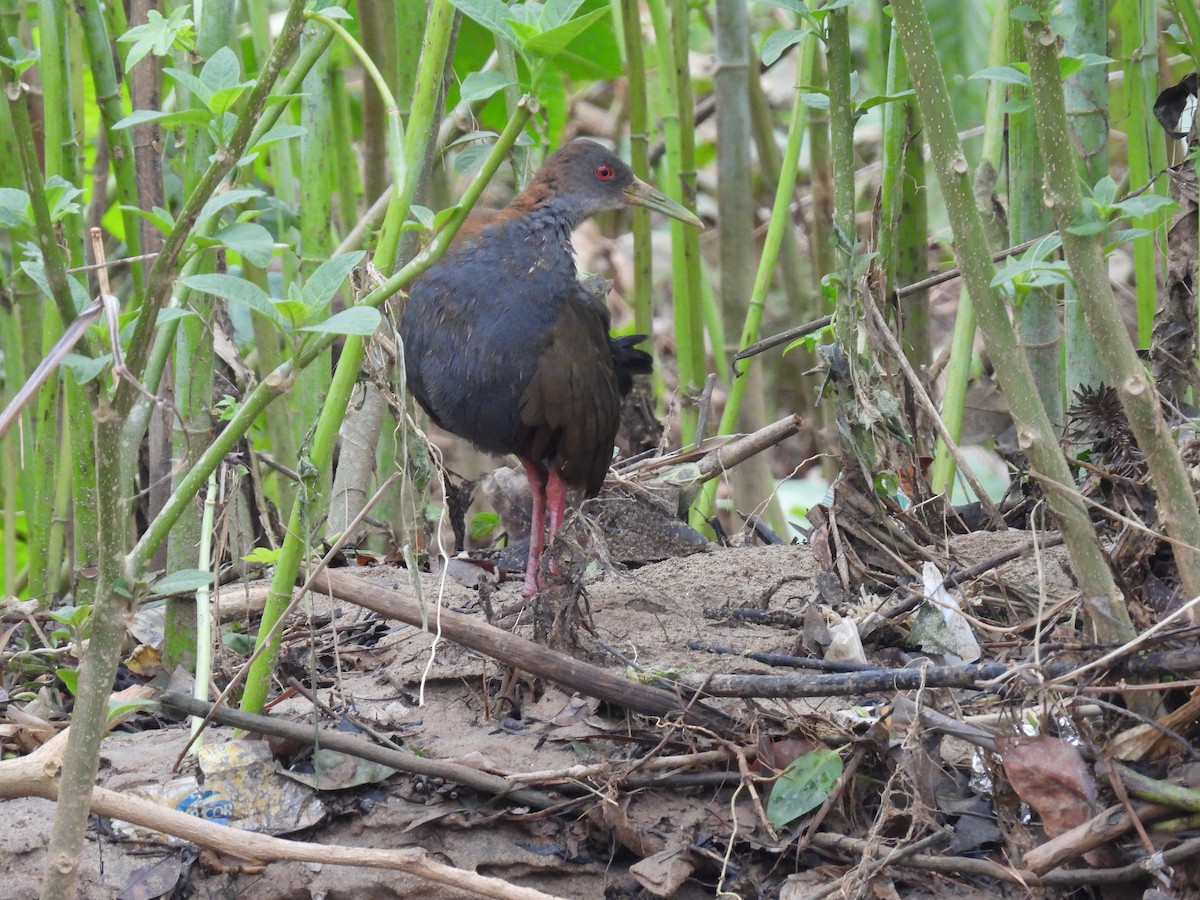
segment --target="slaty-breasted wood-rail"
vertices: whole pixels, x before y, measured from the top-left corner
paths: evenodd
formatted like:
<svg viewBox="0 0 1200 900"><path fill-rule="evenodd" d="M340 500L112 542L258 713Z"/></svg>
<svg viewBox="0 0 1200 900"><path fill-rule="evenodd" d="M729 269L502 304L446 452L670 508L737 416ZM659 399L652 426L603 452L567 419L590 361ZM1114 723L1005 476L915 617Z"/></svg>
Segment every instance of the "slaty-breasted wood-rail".
<svg viewBox="0 0 1200 900"><path fill-rule="evenodd" d="M625 163L599 144L583 139L572 141L550 156L529 184L505 209L473 211L444 257L412 284L401 320L409 390L437 425L492 453L518 455L526 471L533 500L531 541L524 586L526 595L535 594L548 517L550 536L560 526L569 489L580 489L586 497L598 493L611 461L622 396L630 390L633 373L650 372L650 356L634 346L642 337L611 338L609 313L603 303L578 283L570 232L591 215L632 205L644 206L697 226L703 224L695 215L636 177Z"/></svg>

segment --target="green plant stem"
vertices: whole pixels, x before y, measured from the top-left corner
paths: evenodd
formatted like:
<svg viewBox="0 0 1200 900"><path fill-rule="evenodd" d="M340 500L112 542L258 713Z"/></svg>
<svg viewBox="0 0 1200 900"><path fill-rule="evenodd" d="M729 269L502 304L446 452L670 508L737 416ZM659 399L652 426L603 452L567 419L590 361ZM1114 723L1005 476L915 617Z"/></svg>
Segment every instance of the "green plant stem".
<svg viewBox="0 0 1200 900"><path fill-rule="evenodd" d="M1130 185L1143 185L1166 166L1165 147L1161 130L1151 113L1158 88L1157 48L1158 43L1157 4L1118 4L1113 8L1120 24L1121 54L1124 62L1128 175ZM1133 239L1134 289L1136 299L1139 347L1149 347L1153 327L1153 318L1158 306L1159 281L1157 247L1166 245L1163 213L1131 219L1131 226L1149 229L1154 233ZM1164 191L1165 180L1160 179L1150 190Z"/></svg>
<svg viewBox="0 0 1200 900"><path fill-rule="evenodd" d="M128 523L120 473L120 417L101 394L95 416L96 429L97 503L99 514L99 573L91 617L91 637L79 671L78 692L74 705L49 843L41 895L44 900L74 900L93 784L98 767L98 752L107 719L109 695L120 659L130 607L129 585L123 580L121 561Z"/></svg>
<svg viewBox="0 0 1200 900"><path fill-rule="evenodd" d="M703 353L701 327L700 296L686 293L689 282L686 236L688 227L672 218L671 224L673 304L678 386L680 397L680 424L683 444L690 443L695 434L697 416L695 408L685 400L696 394L703 379L703 365L696 366L697 356ZM676 202L684 203L682 126L679 112L681 105L670 19L665 0L647 0L653 26L659 74L660 109L665 151L663 162L664 170L660 182L665 194Z"/></svg>
<svg viewBox="0 0 1200 900"><path fill-rule="evenodd" d="M973 300L968 292L960 289L959 298L943 390L941 415L949 433L956 442L961 439L966 399L973 363L976 322ZM998 247L1003 244L1003 226L994 210L994 193L1001 163L1005 118L1002 106L1004 99L1004 84L989 81L985 109L983 149L973 188L976 200L992 245ZM1009 63L1008 42L1008 0L998 0L993 11L993 27L988 60L988 66L1001 66ZM939 494L951 495L956 471L955 461L944 441L938 439L930 474L931 489ZM1010 191L1020 189L1010 180Z"/></svg>
<svg viewBox="0 0 1200 900"><path fill-rule="evenodd" d="M975 305L984 338L1018 428L1018 439L1039 478L1067 490L1046 489L1047 501L1063 534L1095 633L1100 641L1119 643L1132 639L1134 631L1085 507L1078 497L1049 419L1039 400L1028 362L1020 347L1001 294L989 286L994 273L989 245L973 196L969 167L960 145L944 76L939 66L928 18L920 0L893 0L894 26L898 31L922 114L925 134L954 235L955 256Z"/></svg>
<svg viewBox="0 0 1200 900"><path fill-rule="evenodd" d="M159 515L152 521L125 560L126 571L139 574L209 475L245 434L263 411L274 399L290 390L294 383L294 373L308 365L336 340L335 335L324 335L308 344L292 361L283 363L253 389L195 466L187 474ZM534 104L527 99L518 108L518 114L511 119L484 164L463 195L459 204L428 248L363 299L360 304L378 307L441 257L483 190L503 161L530 115Z"/></svg>
<svg viewBox="0 0 1200 900"><path fill-rule="evenodd" d="M1021 243L1049 233L1054 227L1042 196L1043 169L1032 109L1027 107L1029 96L1027 88L1013 85L1010 98L1017 105L1025 104L1027 108L1010 111L1007 118L1009 181L1009 232L1012 243ZM1061 432L1064 421L1064 386L1061 374L1063 350L1062 328L1059 317L1059 293L1053 286L1028 288L1016 312L1019 332L1043 404L1054 427ZM1015 20L1009 21L1012 46L1019 48L1023 45L1022 24ZM1064 317L1071 318L1078 303L1077 294L1071 292L1064 297ZM1066 354L1070 366L1071 351L1067 349Z"/></svg>
<svg viewBox="0 0 1200 900"><path fill-rule="evenodd" d="M1108 173L1107 156L1108 128L1107 71L1105 66L1089 66L1071 74L1064 87L1067 121L1079 158L1079 165L1087 184L1093 185ZM1063 337L1067 397L1071 396L1083 386L1095 387L1103 381L1103 367L1099 359L1099 350L1088 327L1080 298L1073 285L1067 283L1063 290ZM1107 54L1107 10L1105 5L1085 0L1065 0L1062 13L1074 22L1064 37L1063 54L1076 57L1089 53L1103 55ZM1154 252L1151 240L1150 249L1150 266L1153 273ZM1052 421L1061 426L1061 416L1056 420L1052 414ZM1152 126L1156 134L1159 130L1156 123ZM1152 299L1155 293L1152 288L1148 293ZM1054 361L1057 370L1057 351Z"/></svg>
<svg viewBox="0 0 1200 900"><path fill-rule="evenodd" d="M1159 522L1173 541L1172 548L1185 594L1192 598L1200 593L1200 516L1189 479L1174 438L1164 418L1157 394L1129 340L1108 279L1100 237L1073 234L1069 226L1083 215L1083 198L1068 130L1058 63L1057 37L1045 21L1026 24L1026 41L1036 122L1046 171L1046 203L1052 210L1093 337L1099 350L1109 384L1115 389L1148 466L1152 483L1156 490ZM1032 7L1048 18L1050 9L1046 0L1034 0Z"/></svg>
<svg viewBox="0 0 1200 900"><path fill-rule="evenodd" d="M651 180L648 157L649 127L644 43L641 29L639 0L620 0L619 20L624 41L624 60L628 81L626 103L630 135L630 163L635 175L646 182ZM634 281L631 301L634 313L634 328L636 333L647 334L652 333L653 305L653 265L651 241L651 215L649 210L634 206L631 216L633 248Z"/></svg>
<svg viewBox="0 0 1200 900"><path fill-rule="evenodd" d="M671 0L671 36L674 79L678 87L678 111L680 118L680 163L678 171L683 201L689 207L694 205L697 189L694 99L689 61L689 20L690 6L688 0ZM685 282L674 282L674 302L679 305L681 294L688 302L704 304L707 308L702 316L691 315L692 332L688 343L692 357L689 368L696 374L696 385L702 381L701 375L707 371L703 324L705 317L712 321L721 317L721 309L712 307L714 295L703 292L704 263L700 250L700 230L686 226L682 231L683 259ZM741 103L748 103L748 94L743 93Z"/></svg>
<svg viewBox="0 0 1200 900"><path fill-rule="evenodd" d="M412 109L404 142L399 154L401 158L414 163L402 162L399 168L393 163L395 192L388 209L375 257L382 271L392 271L400 262L400 229L407 218L416 194L423 168L420 162L426 161L441 100L441 86L455 21L455 11L449 0L435 0L429 11L424 42L413 95Z"/></svg>

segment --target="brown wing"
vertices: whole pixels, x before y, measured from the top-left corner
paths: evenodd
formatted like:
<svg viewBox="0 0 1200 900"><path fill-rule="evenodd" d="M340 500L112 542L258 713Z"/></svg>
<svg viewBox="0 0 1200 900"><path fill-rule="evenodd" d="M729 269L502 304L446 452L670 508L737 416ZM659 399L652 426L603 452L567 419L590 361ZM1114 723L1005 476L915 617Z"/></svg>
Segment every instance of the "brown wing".
<svg viewBox="0 0 1200 900"><path fill-rule="evenodd" d="M607 331L594 309L581 299L567 302L554 328L547 332L535 374L522 395L520 408L522 455L534 459L551 461L571 486L584 488L588 497L598 493L612 459L613 445L619 425L620 398Z"/></svg>

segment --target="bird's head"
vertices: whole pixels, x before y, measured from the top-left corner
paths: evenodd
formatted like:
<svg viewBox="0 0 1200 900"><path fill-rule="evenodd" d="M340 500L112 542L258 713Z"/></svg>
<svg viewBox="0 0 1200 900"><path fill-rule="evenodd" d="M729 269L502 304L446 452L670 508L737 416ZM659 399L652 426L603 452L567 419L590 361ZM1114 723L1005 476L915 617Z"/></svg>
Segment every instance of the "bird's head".
<svg viewBox="0 0 1200 900"><path fill-rule="evenodd" d="M531 185L554 197L556 203L568 206L578 221L600 212L631 206L640 206L657 211L691 225L703 227L703 222L694 214L650 185L636 177L628 165L600 144L586 139L577 139L565 145L548 158Z"/></svg>

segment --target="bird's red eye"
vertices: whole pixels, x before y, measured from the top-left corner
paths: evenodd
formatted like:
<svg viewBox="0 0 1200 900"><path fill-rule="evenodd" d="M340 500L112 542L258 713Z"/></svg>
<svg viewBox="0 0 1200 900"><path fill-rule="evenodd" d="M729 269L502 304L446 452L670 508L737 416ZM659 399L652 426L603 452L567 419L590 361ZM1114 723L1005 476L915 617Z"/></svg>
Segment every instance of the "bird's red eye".
<svg viewBox="0 0 1200 900"><path fill-rule="evenodd" d="M603 181L611 180L615 174L615 170L610 166L606 164L601 164L595 171L596 178Z"/></svg>

